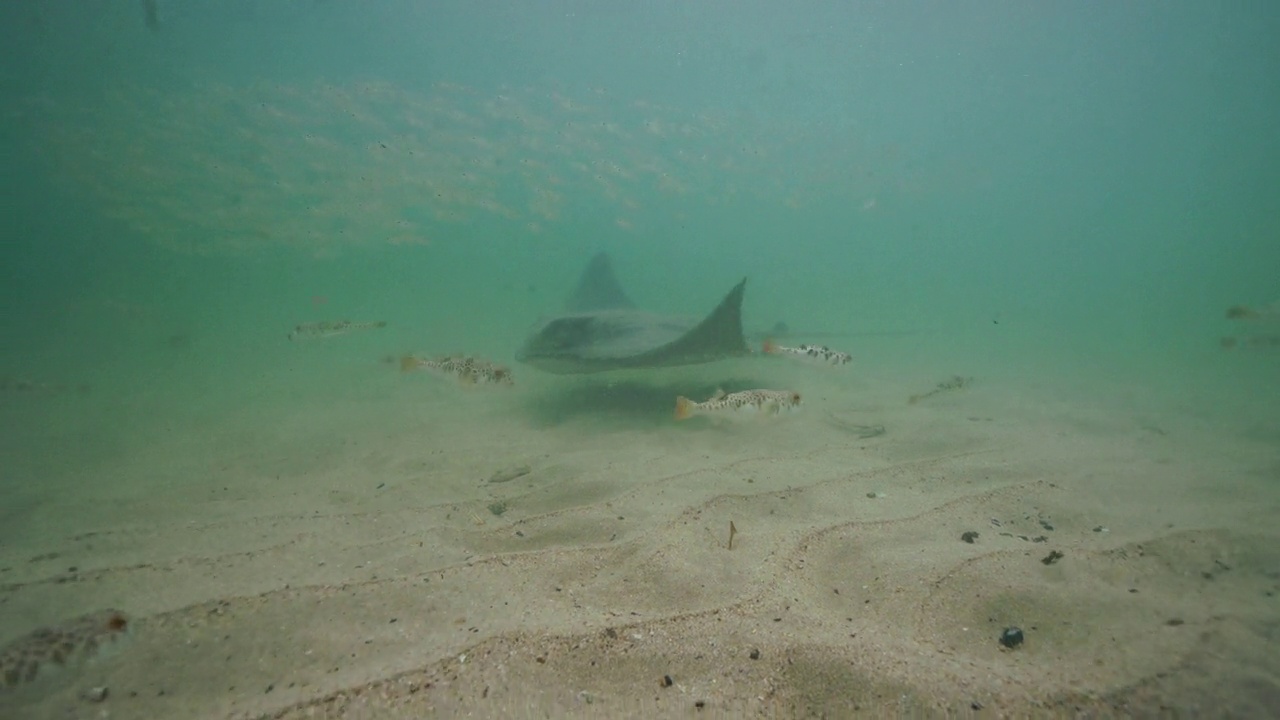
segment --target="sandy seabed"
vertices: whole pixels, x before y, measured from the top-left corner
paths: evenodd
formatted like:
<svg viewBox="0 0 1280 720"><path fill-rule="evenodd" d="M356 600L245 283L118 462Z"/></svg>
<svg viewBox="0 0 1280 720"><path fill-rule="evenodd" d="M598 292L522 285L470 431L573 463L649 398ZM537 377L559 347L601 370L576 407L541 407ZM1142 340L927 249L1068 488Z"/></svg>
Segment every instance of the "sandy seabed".
<svg viewBox="0 0 1280 720"><path fill-rule="evenodd" d="M1280 705L1280 462L1273 428L1243 433L1201 415L1128 408L1123 400L978 378L961 390L905 402L944 377L861 377L770 366L771 385L805 385L805 408L794 416L747 423L673 422L667 409L679 388L670 378L560 379L522 372L518 387L464 389L379 367L359 370L329 394L278 393L245 400L251 412L118 432L117 448L93 450L93 432L31 426L7 441L11 480L0 546L0 642L110 606L133 618L129 647L69 672L6 711L20 718L351 718L947 715L989 717L1037 715L1263 717ZM706 371L696 387L754 383L758 366L745 363ZM1020 627L1026 640L1011 650L998 642L1005 627ZM58 453L68 454L65 470L37 478ZM19 403L57 402L68 413L77 399L24 398ZM92 686L108 688L104 701L82 697Z"/></svg>

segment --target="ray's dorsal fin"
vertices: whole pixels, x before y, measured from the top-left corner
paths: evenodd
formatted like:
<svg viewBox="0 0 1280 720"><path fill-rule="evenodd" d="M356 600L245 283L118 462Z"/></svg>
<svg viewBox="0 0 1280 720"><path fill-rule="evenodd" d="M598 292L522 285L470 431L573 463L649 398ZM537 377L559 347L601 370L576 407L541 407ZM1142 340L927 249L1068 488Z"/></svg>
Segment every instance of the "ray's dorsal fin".
<svg viewBox="0 0 1280 720"><path fill-rule="evenodd" d="M717 358L750 354L742 329L741 310L746 281L745 277L728 293L717 307L696 326L677 339L654 352L666 357L692 358L696 357Z"/></svg>
<svg viewBox="0 0 1280 720"><path fill-rule="evenodd" d="M614 273L608 253L601 252L594 256L582 274L576 289L566 304L566 310L570 312L584 312L615 309L631 309L635 307L621 287Z"/></svg>

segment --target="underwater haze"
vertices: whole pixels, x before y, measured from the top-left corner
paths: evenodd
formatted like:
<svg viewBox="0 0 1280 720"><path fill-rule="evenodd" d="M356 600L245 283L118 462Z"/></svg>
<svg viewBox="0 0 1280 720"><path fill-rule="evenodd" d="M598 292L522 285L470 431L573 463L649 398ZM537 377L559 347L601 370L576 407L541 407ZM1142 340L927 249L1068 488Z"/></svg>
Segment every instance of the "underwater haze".
<svg viewBox="0 0 1280 720"><path fill-rule="evenodd" d="M1280 9L1266 2L702 2L382 0L32 0L0 7L0 229L0 644L9 702L34 718L105 701L117 717L400 717L602 711L611 716L686 713L698 699L725 713L953 712L960 709L1138 712L1150 707L1251 716L1280 699L1280 543L1280 45ZM742 326L753 355L595 375L552 375L518 359L531 331L558 315L595 255L606 252L625 295L644 311L699 320L745 276ZM76 676L33 689L23 673L54 663L27 646L40 627L64 627L90 650ZM722 423L719 393L757 390L804 395L802 412ZM98 614L113 607L131 617L131 647L99 659L89 630ZM834 369L762 349L765 338L784 346L822 345L850 360ZM732 678L712 650L735 645L764 656ZM652 644L619 660L611 646L634 633ZM1194 691L1165 678L1175 668L1213 681ZM709 416L676 421L677 398L688 396ZM895 592L911 613L867 615ZM1026 646L998 645L1005 624L1026 630ZM955 600L905 589L957 582ZM1146 546L1164 565L1131 567ZM538 660L506 670L504 656Z"/></svg>

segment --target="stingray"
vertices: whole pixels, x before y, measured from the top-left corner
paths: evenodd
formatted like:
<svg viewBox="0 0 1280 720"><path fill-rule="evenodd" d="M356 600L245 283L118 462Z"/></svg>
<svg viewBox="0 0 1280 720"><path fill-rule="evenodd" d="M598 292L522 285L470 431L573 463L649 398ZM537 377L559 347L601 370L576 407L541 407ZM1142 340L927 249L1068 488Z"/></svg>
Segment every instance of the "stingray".
<svg viewBox="0 0 1280 720"><path fill-rule="evenodd" d="M566 306L565 313L541 322L517 354L518 361L547 372L559 374L582 374L625 369L644 369L700 364L751 354L744 337L741 318L741 306L746 282L745 278L730 290L717 307L702 319L662 316L637 309L618 283L607 254L599 253L590 261Z"/></svg>

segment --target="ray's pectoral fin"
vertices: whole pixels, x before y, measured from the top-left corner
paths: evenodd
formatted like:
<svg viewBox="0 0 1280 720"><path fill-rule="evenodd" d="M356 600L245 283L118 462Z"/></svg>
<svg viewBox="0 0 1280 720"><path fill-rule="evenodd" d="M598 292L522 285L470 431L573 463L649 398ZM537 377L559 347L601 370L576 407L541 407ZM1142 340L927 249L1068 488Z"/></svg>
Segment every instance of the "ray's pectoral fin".
<svg viewBox="0 0 1280 720"><path fill-rule="evenodd" d="M578 285L566 304L566 310L570 312L584 312L617 309L631 309L635 307L620 285L613 270L610 258L607 253L601 252L594 256L580 277Z"/></svg>
<svg viewBox="0 0 1280 720"><path fill-rule="evenodd" d="M748 355L750 351L744 338L741 319L741 308L746 282L745 278L728 293L717 307L696 326L677 339L648 354L658 364L680 364L721 359L726 357Z"/></svg>

